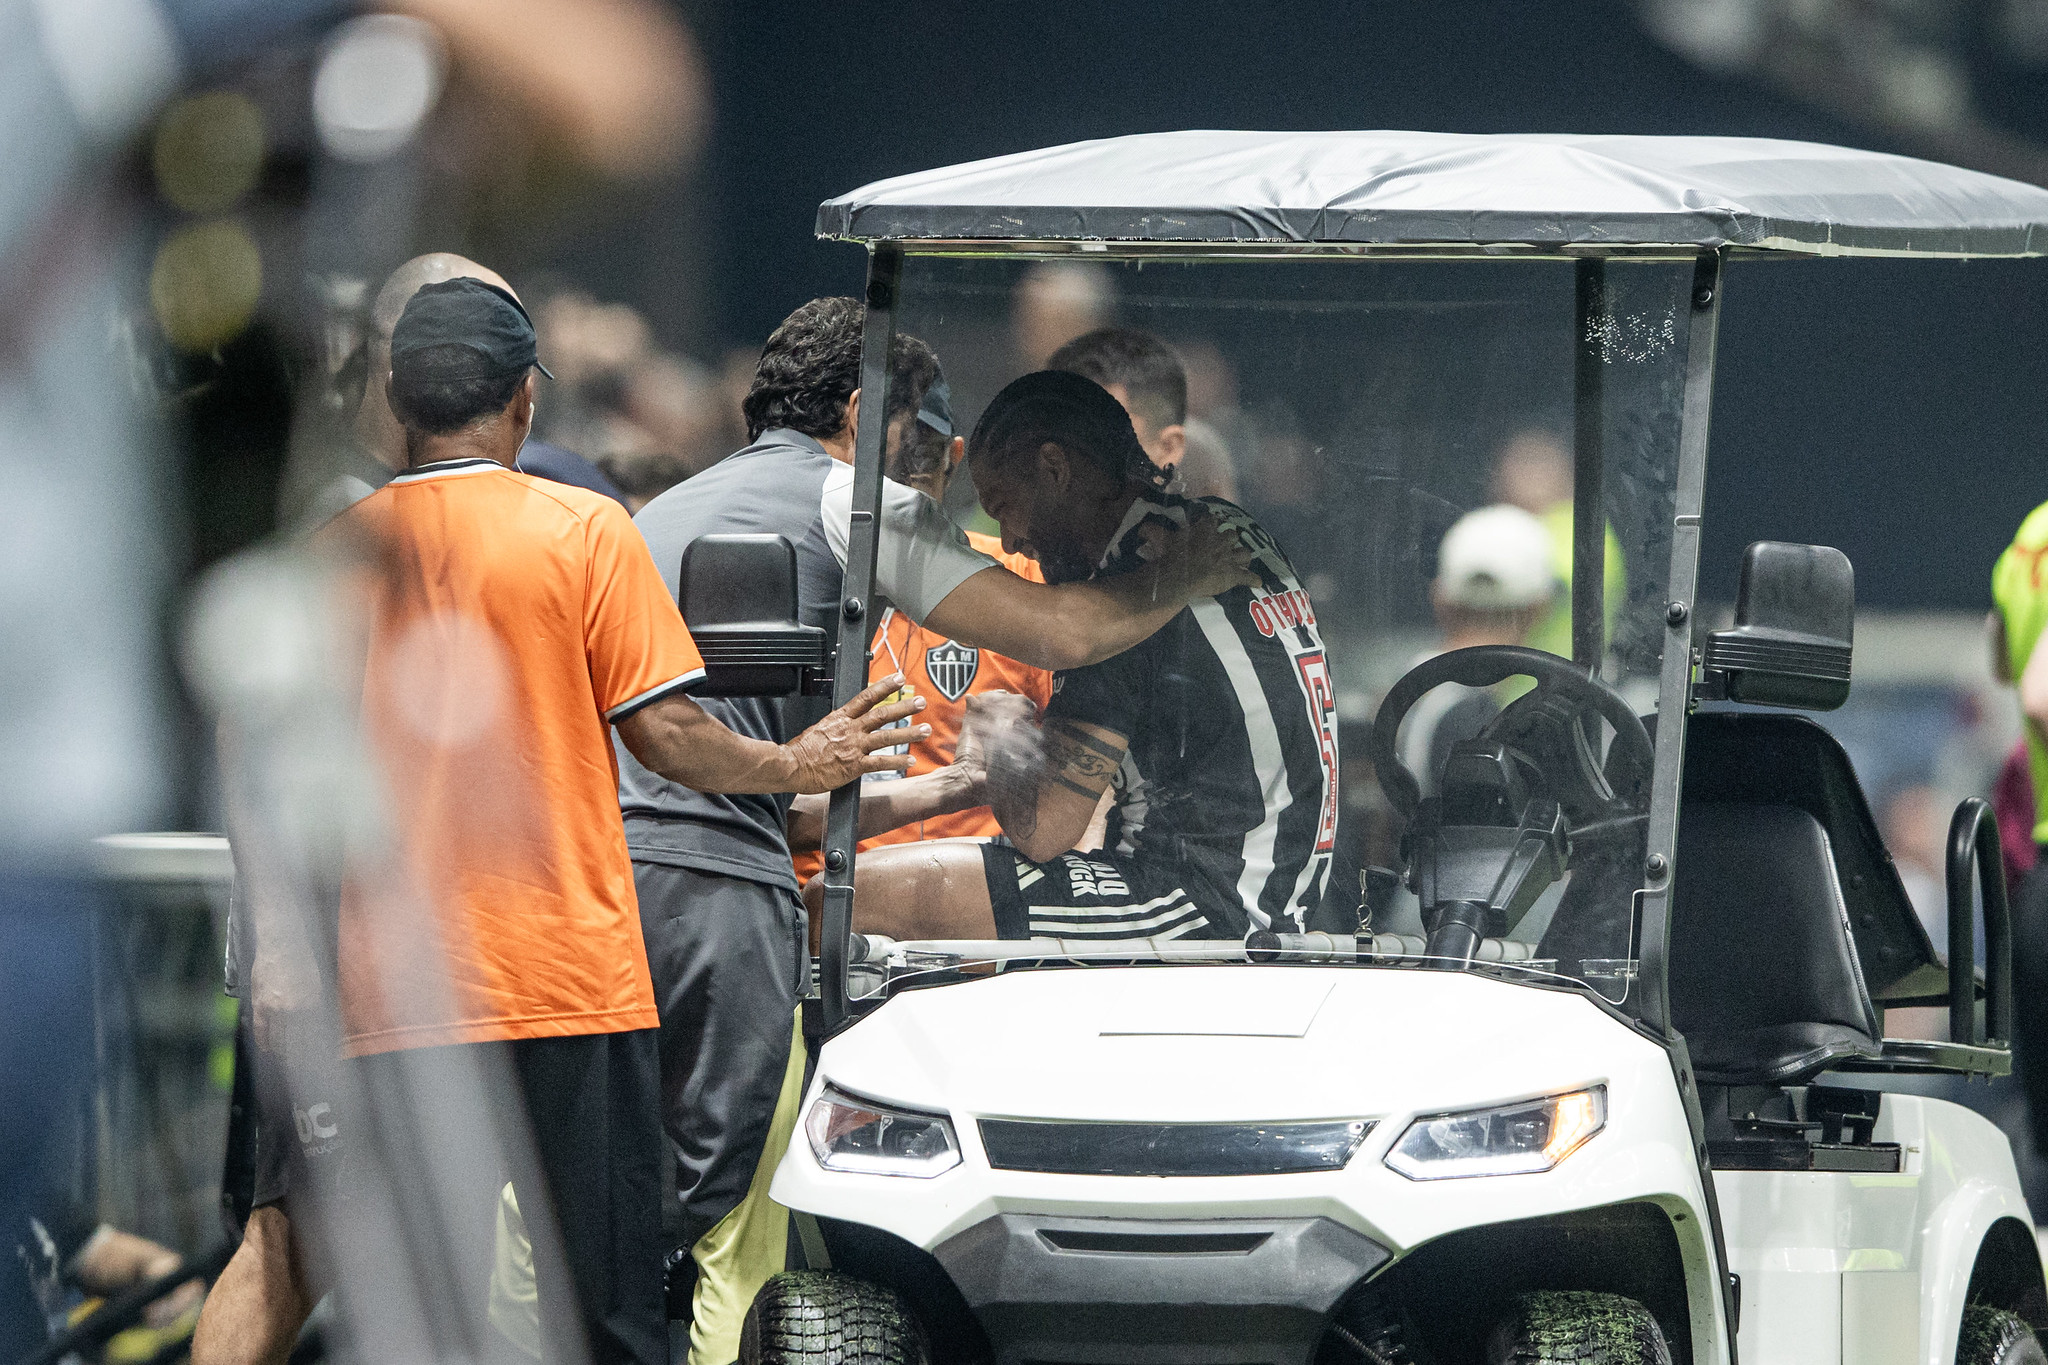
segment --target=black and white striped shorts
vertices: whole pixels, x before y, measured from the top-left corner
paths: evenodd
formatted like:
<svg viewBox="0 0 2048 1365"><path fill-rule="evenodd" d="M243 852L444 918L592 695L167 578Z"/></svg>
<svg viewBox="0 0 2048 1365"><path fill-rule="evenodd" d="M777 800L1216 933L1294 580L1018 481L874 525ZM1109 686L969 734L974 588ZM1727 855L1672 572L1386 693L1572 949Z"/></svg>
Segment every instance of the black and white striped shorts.
<svg viewBox="0 0 2048 1365"><path fill-rule="evenodd" d="M1064 854L1042 863L1029 861L1005 842L983 845L984 868L998 936L1003 939L1053 938L1102 941L1216 936L1209 917L1181 886L1106 852Z"/></svg>

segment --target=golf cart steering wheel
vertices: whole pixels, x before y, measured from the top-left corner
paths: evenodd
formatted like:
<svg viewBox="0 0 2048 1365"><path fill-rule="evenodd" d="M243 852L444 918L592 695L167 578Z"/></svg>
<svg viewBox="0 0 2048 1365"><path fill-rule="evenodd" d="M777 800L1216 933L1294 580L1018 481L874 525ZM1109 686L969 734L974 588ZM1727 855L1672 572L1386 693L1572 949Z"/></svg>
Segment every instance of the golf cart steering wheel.
<svg viewBox="0 0 2048 1365"><path fill-rule="evenodd" d="M1389 692L1377 712L1369 752L1384 793L1405 819L1412 819L1421 801L1421 783L1400 759L1396 740L1402 720L1425 693L1446 682L1484 689L1517 675L1534 678L1536 689L1507 707L1484 728L1479 738L1500 742L1533 758L1563 758L1567 762L1542 765L1539 769L1569 819L1570 832L1576 836L1594 826L1644 813L1634 790L1651 767L1653 750L1646 728L1624 697L1584 669L1557 655L1523 646L1485 645L1452 651L1425 661L1406 674ZM1615 752L1607 767L1632 779L1617 793L1579 722L1590 711L1615 729Z"/></svg>

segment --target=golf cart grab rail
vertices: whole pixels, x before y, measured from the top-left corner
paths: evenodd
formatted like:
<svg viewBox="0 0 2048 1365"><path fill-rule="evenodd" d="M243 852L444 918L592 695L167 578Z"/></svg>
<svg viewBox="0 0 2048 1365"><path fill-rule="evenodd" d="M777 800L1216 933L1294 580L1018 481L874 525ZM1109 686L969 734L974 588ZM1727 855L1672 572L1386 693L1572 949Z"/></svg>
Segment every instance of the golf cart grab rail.
<svg viewBox="0 0 2048 1365"><path fill-rule="evenodd" d="M1996 815L1986 801L1971 796L1960 803L1952 819L1947 848L1946 871L1950 1041L1961 1045L2003 1047L2011 1035L2013 1009L2011 924ZM1981 895L1986 939L1985 1028L1977 1030L1972 879Z"/></svg>
<svg viewBox="0 0 2048 1365"><path fill-rule="evenodd" d="M913 955L967 962L999 962L1043 959L1121 961L1268 962L1390 962L1428 960L1422 936L1384 933L1367 936L1324 933L1283 934L1260 930L1244 941L1137 938L1120 940L1037 938L1017 940L894 940L882 935L852 934L849 961L866 966L911 966ZM1534 946L1513 939L1483 939L1473 961L1485 963L1534 963Z"/></svg>

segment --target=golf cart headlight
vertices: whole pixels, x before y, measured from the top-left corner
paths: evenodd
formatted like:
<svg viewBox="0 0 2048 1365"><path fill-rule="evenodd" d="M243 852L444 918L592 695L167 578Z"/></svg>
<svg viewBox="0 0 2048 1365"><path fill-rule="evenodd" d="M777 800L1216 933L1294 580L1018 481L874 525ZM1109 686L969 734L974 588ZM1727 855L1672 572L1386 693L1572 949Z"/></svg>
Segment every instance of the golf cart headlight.
<svg viewBox="0 0 2048 1365"><path fill-rule="evenodd" d="M1386 1156L1386 1165L1412 1181L1545 1172L1556 1166L1605 1125L1605 1086L1490 1109L1417 1117Z"/></svg>
<svg viewBox="0 0 2048 1365"><path fill-rule="evenodd" d="M929 1178L960 1164L960 1150L950 1122L946 1116L903 1110L851 1096L828 1085L811 1107L805 1122L806 1134L820 1166L834 1171Z"/></svg>

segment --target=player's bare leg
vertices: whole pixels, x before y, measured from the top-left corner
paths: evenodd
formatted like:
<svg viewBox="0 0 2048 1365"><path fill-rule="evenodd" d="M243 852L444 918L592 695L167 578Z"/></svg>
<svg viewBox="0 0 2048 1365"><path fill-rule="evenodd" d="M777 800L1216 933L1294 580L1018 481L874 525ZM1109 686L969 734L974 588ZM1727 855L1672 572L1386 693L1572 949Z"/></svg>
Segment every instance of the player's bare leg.
<svg viewBox="0 0 2048 1365"><path fill-rule="evenodd" d="M252 1209L240 1244L206 1300L191 1343L192 1365L283 1365L313 1307L288 1218L280 1206L268 1205Z"/></svg>
<svg viewBox="0 0 2048 1365"><path fill-rule="evenodd" d="M896 939L994 939L997 935L984 869L980 840L935 840L922 843L886 846L858 855L855 870L854 930ZM822 922L824 878L816 877L803 890L815 947Z"/></svg>

